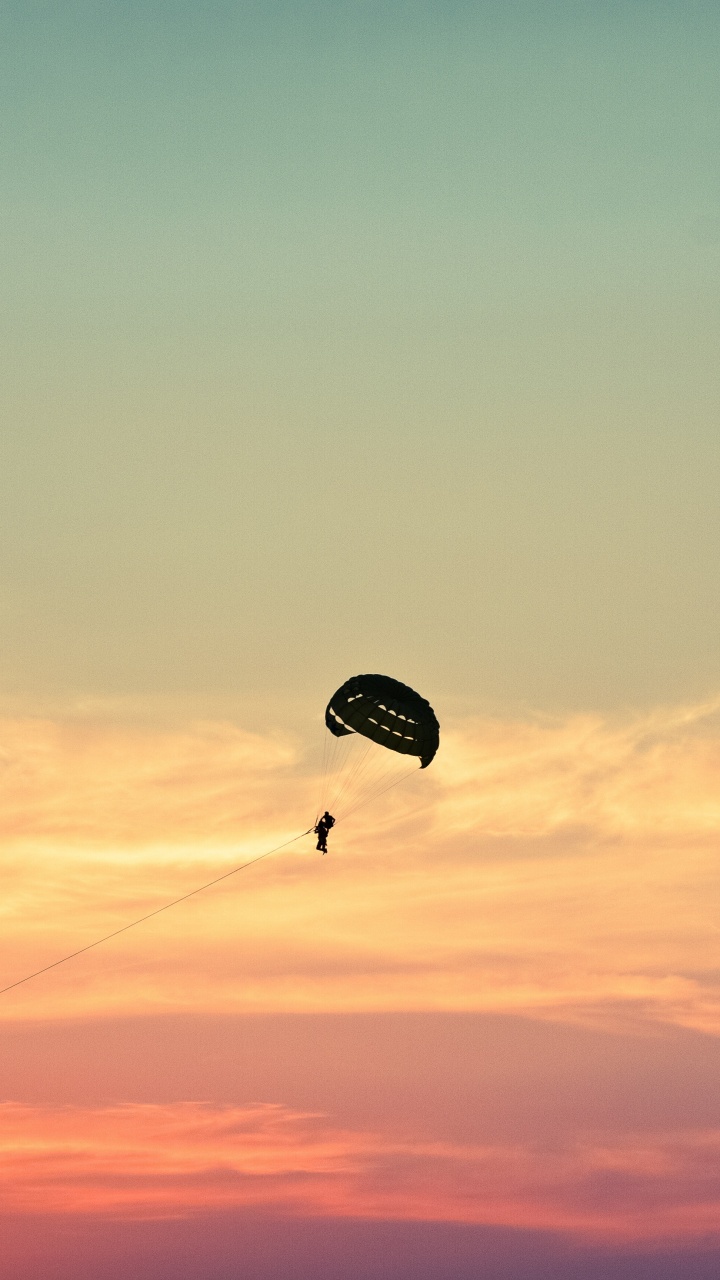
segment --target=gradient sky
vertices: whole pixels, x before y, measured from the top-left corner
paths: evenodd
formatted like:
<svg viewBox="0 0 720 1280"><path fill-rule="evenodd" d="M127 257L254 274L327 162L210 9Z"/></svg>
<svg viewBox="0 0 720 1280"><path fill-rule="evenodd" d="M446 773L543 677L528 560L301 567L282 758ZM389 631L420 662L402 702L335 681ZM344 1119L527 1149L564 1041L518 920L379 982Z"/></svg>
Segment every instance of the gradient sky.
<svg viewBox="0 0 720 1280"><path fill-rule="evenodd" d="M10 0L0 14L1 387L0 824L4 844L0 987L299 832L315 814L325 701L355 671L383 671L414 684L434 703L444 730L434 766L333 832L330 858L314 858L311 840L14 993L0 1003L0 1241L15 1280L120 1280L286 1280L478 1280L710 1280L720 1266L720 915L718 908L720 341L720 12L708 2L318 3Z"/></svg>

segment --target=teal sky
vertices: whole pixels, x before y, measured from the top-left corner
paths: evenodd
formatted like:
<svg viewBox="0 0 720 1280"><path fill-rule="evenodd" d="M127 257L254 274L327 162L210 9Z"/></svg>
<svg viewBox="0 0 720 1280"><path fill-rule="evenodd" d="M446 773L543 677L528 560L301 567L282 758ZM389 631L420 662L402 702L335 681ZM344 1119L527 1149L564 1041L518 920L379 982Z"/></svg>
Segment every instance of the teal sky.
<svg viewBox="0 0 720 1280"><path fill-rule="evenodd" d="M720 275L720 10L710 3L156 3L23 3L6 3L0 23L0 180L2 224L0 519L2 523L1 684L5 696L153 694L231 697L298 692L318 699L355 670L387 670L433 696L498 710L640 707L718 692L720 545L719 319Z"/></svg>

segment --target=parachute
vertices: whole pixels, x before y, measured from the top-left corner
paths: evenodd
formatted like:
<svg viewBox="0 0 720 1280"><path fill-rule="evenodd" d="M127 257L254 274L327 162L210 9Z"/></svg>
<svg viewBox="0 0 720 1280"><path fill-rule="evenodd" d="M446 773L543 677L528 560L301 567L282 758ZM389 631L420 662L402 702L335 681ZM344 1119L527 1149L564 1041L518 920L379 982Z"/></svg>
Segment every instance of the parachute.
<svg viewBox="0 0 720 1280"><path fill-rule="evenodd" d="M343 817L405 779L408 775L406 756L419 758L421 769L428 768L439 747L439 723L429 702L410 687L390 677L377 674L366 674L351 677L333 695L326 708L325 723L332 737L325 736L325 749L323 761L322 805L338 816Z"/></svg>
<svg viewBox="0 0 720 1280"><path fill-rule="evenodd" d="M325 722L327 727L334 736L339 737L356 732L378 744L400 753L420 757L422 769L432 762L439 745L439 724L431 705L411 688L389 677L381 675L360 675L347 680L333 696L326 710Z"/></svg>

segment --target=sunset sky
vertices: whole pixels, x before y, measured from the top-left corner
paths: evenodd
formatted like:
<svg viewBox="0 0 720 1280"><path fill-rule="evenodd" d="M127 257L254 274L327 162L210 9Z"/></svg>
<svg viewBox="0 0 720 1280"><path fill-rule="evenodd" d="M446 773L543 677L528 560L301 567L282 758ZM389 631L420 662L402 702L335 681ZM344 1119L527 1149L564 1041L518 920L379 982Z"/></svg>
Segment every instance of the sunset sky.
<svg viewBox="0 0 720 1280"><path fill-rule="evenodd" d="M719 8L692 0L416 2L169 0L10 0L0 16L2 350L0 457L0 814L4 891L0 905L0 987L4 987L278 846L286 847L188 901L0 997L0 1252L10 1280L713 1280L720 1271L720 376ZM418 688L439 715L442 743L434 764L339 821L324 859L304 832L323 802L324 704L356 672L385 672Z"/></svg>

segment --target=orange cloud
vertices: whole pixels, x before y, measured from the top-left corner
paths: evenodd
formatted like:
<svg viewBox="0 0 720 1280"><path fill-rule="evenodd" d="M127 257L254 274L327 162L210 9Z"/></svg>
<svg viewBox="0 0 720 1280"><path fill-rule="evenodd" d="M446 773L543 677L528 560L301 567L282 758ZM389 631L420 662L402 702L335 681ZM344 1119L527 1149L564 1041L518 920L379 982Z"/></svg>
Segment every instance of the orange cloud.
<svg viewBox="0 0 720 1280"><path fill-rule="evenodd" d="M413 1009L502 1010L605 1023L628 1017L659 1019L716 1032L720 1029L720 989L716 965L720 876L718 856L720 733L717 702L614 723L588 718L524 723L472 720L450 726L433 767L333 831L330 857L316 857L311 839L3 999L0 1016L58 1017L169 1009L216 1011ZM318 786L295 741L206 722L177 729L15 719L0 727L3 772L4 882L0 975L7 983L100 936L304 829Z"/></svg>
<svg viewBox="0 0 720 1280"><path fill-rule="evenodd" d="M683 1131L649 1136L582 1134L549 1147L519 1143L484 1145L428 1140L407 1133L367 1132L331 1127L323 1117L294 1112L280 1106L218 1107L197 1103L80 1108L30 1108L7 1103L0 1106L0 1190L4 1213L44 1213L117 1215L129 1218L175 1216L235 1207L259 1206L296 1214L521 1226L561 1231L596 1240L662 1242L720 1235L719 1130Z"/></svg>
<svg viewBox="0 0 720 1280"><path fill-rule="evenodd" d="M262 737L223 722L200 722L181 728L160 730L79 719L59 720L17 719L0 721L0 833L4 841L57 840L73 845L146 846L152 843L234 838L249 826L268 830L268 815L276 811L278 794L284 795L290 808L298 749L278 734Z"/></svg>
<svg viewBox="0 0 720 1280"><path fill-rule="evenodd" d="M452 830L478 830L504 837L542 836L564 828L583 826L597 836L694 839L715 835L720 825L720 793L716 787L720 763L720 700L694 707L669 709L615 724L596 717L578 716L562 721L537 721L530 723L476 720L444 736L443 751L437 766L447 795L453 799Z"/></svg>

